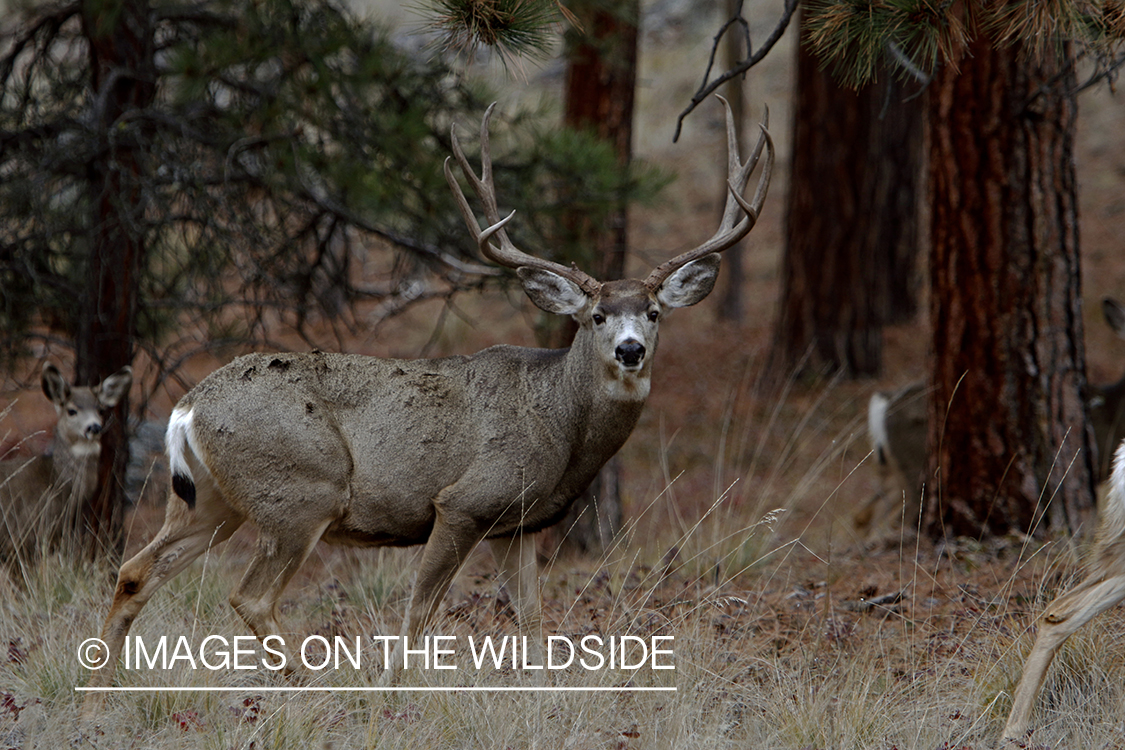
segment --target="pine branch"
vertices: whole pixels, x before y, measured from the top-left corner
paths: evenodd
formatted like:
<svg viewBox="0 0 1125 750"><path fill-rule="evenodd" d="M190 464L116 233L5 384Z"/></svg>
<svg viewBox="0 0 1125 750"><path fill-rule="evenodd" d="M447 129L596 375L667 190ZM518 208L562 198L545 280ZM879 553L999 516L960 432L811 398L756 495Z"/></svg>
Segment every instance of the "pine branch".
<svg viewBox="0 0 1125 750"><path fill-rule="evenodd" d="M494 49L505 65L520 56L545 59L550 53L554 29L566 10L555 0L430 0L422 6L425 14L431 18L428 28L438 34L439 40L434 46L439 49L464 54L483 46Z"/></svg>
<svg viewBox="0 0 1125 750"><path fill-rule="evenodd" d="M1062 54L1067 42L1080 43L1106 62L1107 78L1112 78L1118 51L1125 38L1125 10L1119 0L1058 0L1050 3L1022 0L998 3L960 2L943 0L806 0L803 36L822 64L832 64L834 75L847 84L861 87L892 63L905 75L921 80L940 65L956 66L969 40L982 35L1001 45L1020 42L1035 55Z"/></svg>

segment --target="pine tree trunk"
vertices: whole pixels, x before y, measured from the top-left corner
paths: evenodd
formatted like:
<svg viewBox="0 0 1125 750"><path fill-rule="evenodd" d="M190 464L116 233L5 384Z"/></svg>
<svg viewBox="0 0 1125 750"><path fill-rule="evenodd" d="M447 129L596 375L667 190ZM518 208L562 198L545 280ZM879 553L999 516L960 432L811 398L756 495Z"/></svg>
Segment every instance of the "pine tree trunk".
<svg viewBox="0 0 1125 750"><path fill-rule="evenodd" d="M76 382L90 386L133 361L137 311L137 289L144 252L144 196L140 188L141 148L135 141L137 123L119 127L123 113L150 106L155 95L155 73L151 13L146 3L135 0L118 0L108 3L86 3L83 7L83 28L89 43L95 123L106 142L100 157L87 165L93 214L90 242L88 286L82 300L76 348ZM84 546L90 559L106 554L119 556L123 548L124 476L128 458L127 421L128 397L116 406L103 431L97 490L82 514Z"/></svg>
<svg viewBox="0 0 1125 750"><path fill-rule="evenodd" d="M639 0L628 0L620 9L610 12L596 3L574 3L570 8L580 19L586 32L568 50L564 119L567 127L590 130L611 143L620 166L628 166L632 155L632 133L637 65ZM609 219L609 226L585 228L597 249L598 267L593 269L595 277L604 280L624 278L627 249L627 217L624 198Z"/></svg>
<svg viewBox="0 0 1125 750"><path fill-rule="evenodd" d="M612 143L620 166L628 166L632 153L632 132L637 63L639 0L630 0L611 12L597 3L576 3L569 6L579 19L585 32L568 50L565 108L565 123L572 128L589 129ZM588 490L575 502L567 516L556 528L564 535L561 545L579 552L599 554L606 549L620 528L622 516L622 500L620 494L620 462L615 455L603 468ZM623 198L605 227L587 226L583 231L596 249L597 265L595 275L602 280L624 278L627 252L627 214Z"/></svg>
<svg viewBox="0 0 1125 750"><path fill-rule="evenodd" d="M1093 509L1092 437L1087 430L1082 395L1086 388L1080 296L1074 148L1076 106L1074 72L1061 60L1034 61L1018 42L994 46L985 38L972 42L955 71L950 65L938 72L930 90L932 214L931 307L934 346L933 385L930 418L934 486L927 518L933 535L986 535L1031 530L1047 501L1051 525L1073 529Z"/></svg>
<svg viewBox="0 0 1125 750"><path fill-rule="evenodd" d="M796 100L781 301L769 363L769 378L776 383L800 370L840 372L848 377L878 375L882 362L882 330L885 324L910 318L916 305L915 263L918 238L916 206L921 172L921 105L891 76L884 73L879 82L855 92L836 83L802 43L798 47Z"/></svg>
<svg viewBox="0 0 1125 750"><path fill-rule="evenodd" d="M740 324L743 318L743 301L742 288L745 276L743 258L744 242L740 242L723 252L723 285L718 307L719 316L724 320ZM724 87L723 93L727 98L734 120L739 153L745 158L745 112L744 77L739 76L728 82ZM723 50L726 70L734 69L748 54L741 36L732 30L727 33L723 40ZM740 11L741 0L725 0L726 18L734 18ZM727 193L726 174L719 188L719 206L725 206Z"/></svg>

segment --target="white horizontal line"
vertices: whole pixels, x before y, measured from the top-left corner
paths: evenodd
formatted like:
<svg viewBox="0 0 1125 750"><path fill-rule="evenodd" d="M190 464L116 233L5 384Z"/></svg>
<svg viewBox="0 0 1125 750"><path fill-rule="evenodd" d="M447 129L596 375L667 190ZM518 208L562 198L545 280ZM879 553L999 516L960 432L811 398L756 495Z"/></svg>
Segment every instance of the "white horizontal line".
<svg viewBox="0 0 1125 750"><path fill-rule="evenodd" d="M450 687L267 687L243 686L241 687L74 687L75 692L676 692L678 687L523 687L501 686L496 687L476 686Z"/></svg>

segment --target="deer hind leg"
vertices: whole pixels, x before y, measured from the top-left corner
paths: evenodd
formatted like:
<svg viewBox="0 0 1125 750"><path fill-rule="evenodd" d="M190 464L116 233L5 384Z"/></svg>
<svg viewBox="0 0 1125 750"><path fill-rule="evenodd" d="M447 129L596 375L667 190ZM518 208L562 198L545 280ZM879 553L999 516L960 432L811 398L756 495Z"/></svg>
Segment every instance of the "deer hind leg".
<svg viewBox="0 0 1125 750"><path fill-rule="evenodd" d="M222 500L213 484L207 483L199 485L200 494L194 509L189 509L186 503L174 495L169 497L164 524L157 536L140 552L122 565L118 575L114 598L100 634L107 653L107 661L102 668L91 673L89 687L107 687L111 684L119 656L132 623L146 603L159 588L213 546L229 538L243 523L244 518L233 510ZM103 692L89 692L85 699L81 715L84 720L92 719L102 704Z"/></svg>
<svg viewBox="0 0 1125 750"><path fill-rule="evenodd" d="M530 534L518 534L512 537L490 540L490 546L500 572L499 583L507 589L516 608L521 633L527 636L528 657L531 664L543 664L542 640L542 614L539 583L539 575L535 537Z"/></svg>
<svg viewBox="0 0 1125 750"><path fill-rule="evenodd" d="M1107 578L1089 578L1072 591L1053 601L1046 609L1036 641L1025 663L1024 669L1013 698L1013 706L1001 738L1020 741L1025 740L1036 698L1044 682L1049 665L1064 642L1082 626L1098 615L1125 599L1125 575Z"/></svg>
<svg viewBox="0 0 1125 750"><path fill-rule="evenodd" d="M326 519L314 528L288 528L281 531L260 529L257 549L240 583L230 597L230 604L260 641L271 635L281 635L276 613L277 602L285 588L320 539L332 519ZM286 654L284 672L292 672L297 664L290 649L284 646L281 650Z"/></svg>
<svg viewBox="0 0 1125 750"><path fill-rule="evenodd" d="M873 536L875 528L879 525L879 521L884 515L884 509L891 504L887 499L887 492L881 480L878 490L867 500L863 504L853 517L853 527L862 538Z"/></svg>

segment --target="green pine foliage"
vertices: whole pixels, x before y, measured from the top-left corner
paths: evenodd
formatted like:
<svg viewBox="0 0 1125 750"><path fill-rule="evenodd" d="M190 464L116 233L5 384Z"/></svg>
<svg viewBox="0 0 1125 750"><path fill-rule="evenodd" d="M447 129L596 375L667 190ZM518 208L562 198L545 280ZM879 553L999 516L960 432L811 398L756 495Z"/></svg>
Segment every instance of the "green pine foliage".
<svg viewBox="0 0 1125 750"><path fill-rule="evenodd" d="M152 6L157 93L152 106L127 112L103 128L97 121L78 3L44 9L0 35L0 347L9 358L26 352L29 342L73 338L79 325L75 303L85 289L96 202L85 165L100 154L128 145L138 164L127 177L135 201L129 228L144 240L137 322L141 346L170 366L193 350L227 339L263 340L269 324L286 323L311 341L313 323L365 325L373 307L388 315L410 303L482 284L492 276L475 273L484 266L454 204L441 167L450 150L449 127L458 122L467 149L475 148L477 126L491 95L483 86L437 60L421 60L396 46L388 30L353 17L331 0L219 0L197 4ZM542 118L527 114L492 119L499 200L519 213L513 231L530 251L570 262L567 231L550 206L561 195L581 195L593 216L617 201L651 197L662 181L640 166L624 171L587 139L543 128Z"/></svg>
<svg viewBox="0 0 1125 750"><path fill-rule="evenodd" d="M423 14L432 19L428 27L439 35L438 48L464 54L470 53L479 47L492 48L507 66L520 57L543 60L548 57L564 12L557 0L429 0L423 7Z"/></svg>
<svg viewBox="0 0 1125 750"><path fill-rule="evenodd" d="M954 3L943 0L810 0L805 5L805 29L809 45L838 78L852 86L860 86L876 78L881 69L893 69L904 75L929 74L940 64L956 65L969 39L985 33L1000 43L1024 42L1034 54L1058 54L1067 42L1077 42L1092 56L1095 66L1110 69L1120 65L1121 44L1125 37L1125 5L1118 0L1011 0L999 3L972 2Z"/></svg>

